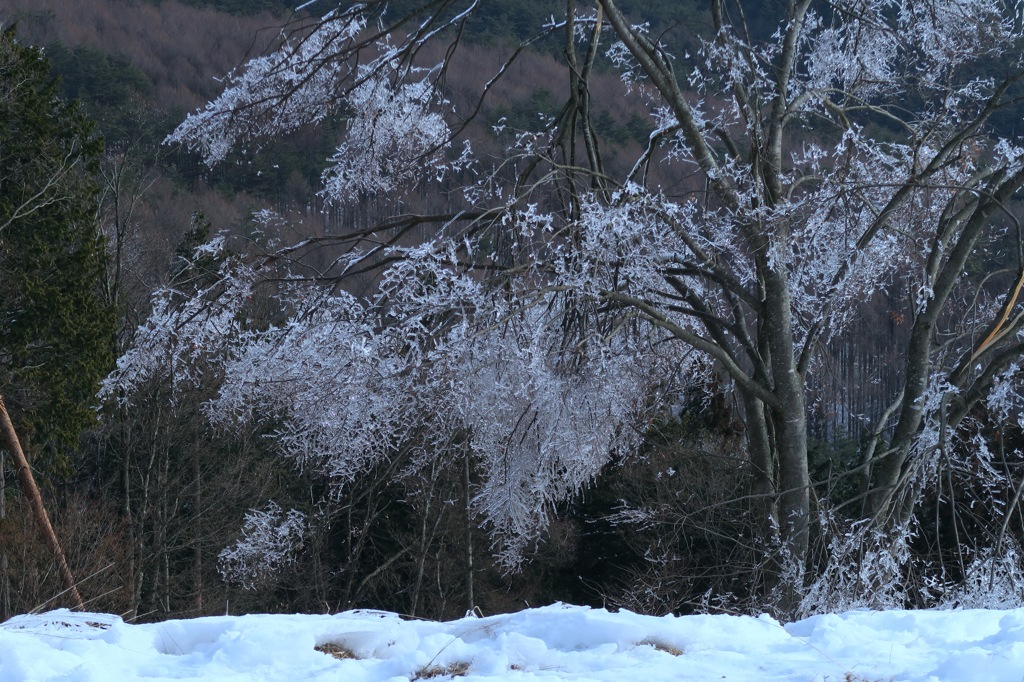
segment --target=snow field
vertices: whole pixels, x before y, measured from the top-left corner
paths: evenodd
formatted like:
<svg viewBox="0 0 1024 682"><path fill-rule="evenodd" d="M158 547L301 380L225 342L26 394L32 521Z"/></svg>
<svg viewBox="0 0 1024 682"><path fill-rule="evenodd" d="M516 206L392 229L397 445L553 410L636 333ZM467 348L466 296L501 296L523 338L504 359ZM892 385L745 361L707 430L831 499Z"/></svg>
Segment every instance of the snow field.
<svg viewBox="0 0 1024 682"><path fill-rule="evenodd" d="M423 679L481 681L581 680L600 682L680 680L805 680L809 682L956 681L1019 681L1024 679L1024 610L854 612L816 616L784 625L769 617L719 615L655 617L561 605L504 615L439 622L404 620L392 613L356 611L333 615L262 615L211 617L133 626L114 616L61 611L16 617L0 625L0 682L58 680L90 681L129 680L312 680L356 682L409 682Z"/></svg>

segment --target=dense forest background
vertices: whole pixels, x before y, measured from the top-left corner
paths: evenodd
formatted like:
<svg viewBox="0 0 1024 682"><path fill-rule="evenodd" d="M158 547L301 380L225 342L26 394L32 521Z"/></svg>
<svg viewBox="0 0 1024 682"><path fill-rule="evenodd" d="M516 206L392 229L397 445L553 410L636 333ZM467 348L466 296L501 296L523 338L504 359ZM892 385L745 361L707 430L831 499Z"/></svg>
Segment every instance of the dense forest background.
<svg viewBox="0 0 1024 682"><path fill-rule="evenodd" d="M364 606L439 619L463 614L470 605L489 613L560 600L658 613L689 610L741 604L760 579L750 502L744 498L743 435L728 394L705 400L683 396L672 413L651 427L641 461L612 464L595 486L561 508L546 538L529 551L522 567L510 573L490 562L488 536L465 511L475 473L460 459L408 476L410 462L397 457L365 474L310 536L312 544L283 571L266 575L258 585L230 584L218 569L218 555L237 538L251 508L273 499L302 510L322 499L321 482L281 462L260 430L225 433L208 427L201 408L217 388L210 386L169 403L170 386L156 380L132 408L107 405L75 445L48 449L40 432L22 434L89 608L145 619L250 611L331 611ZM204 278L203 265L188 258L193 248L221 229L259 239L252 215L266 207L292 219L303 236L335 234L379 221L401 200L409 210L430 212L448 209L443 187L431 186L412 196L368 198L346 211L327 207L317 193L323 161L335 147L339 128L304 129L232 157L212 171L190 152L161 143L185 116L219 92L217 77L276 42L280 25L292 20L292 3L275 0L2 0L0 25L16 24L19 40L43 47L64 98L78 99L104 145L97 210L113 265L107 276L108 300L118 317L112 356L124 350L149 310L151 291L169 284L186 290ZM907 292L894 288L866 302L864 325L873 331L829 350L848 376L820 375L814 405L812 467L832 488L856 483L829 479L828 471L854 459L867 421L900 378L892 355L906 333ZM49 554L38 538L5 461L0 492L0 616L63 604ZM448 76L449 98L467 106L507 53L543 26L552 8L542 0L487 1L470 24L466 44ZM499 149L493 125L525 130L558 107L560 43L537 40L488 99L470 134L478 150ZM623 83L606 63L591 84L594 97L609 103L596 122L609 166L638 156L654 127L623 95ZM621 8L656 34L672 29L669 48L685 55L710 30L696 0L633 0ZM936 501L919 543L921 552L962 571L974 534L992 520L947 515ZM746 2L747 21L753 35L774 31L774 3ZM962 484L954 495L974 495L972 472L963 472ZM996 122L1012 132L1020 116L1005 110ZM653 510L642 525L631 522L630 511ZM11 401L12 414L23 417L28 406ZM1012 443L1021 436L1008 429L999 442ZM411 2L399 0L392 11L402 13ZM665 176L666 187L686 180Z"/></svg>

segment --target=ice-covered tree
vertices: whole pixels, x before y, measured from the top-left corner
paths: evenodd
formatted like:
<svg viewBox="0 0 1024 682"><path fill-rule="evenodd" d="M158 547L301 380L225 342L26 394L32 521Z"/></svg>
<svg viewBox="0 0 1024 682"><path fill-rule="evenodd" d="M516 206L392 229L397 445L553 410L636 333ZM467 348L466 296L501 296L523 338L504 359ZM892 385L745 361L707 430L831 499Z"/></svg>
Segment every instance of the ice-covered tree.
<svg viewBox="0 0 1024 682"><path fill-rule="evenodd" d="M161 292L149 321L105 389L129 393L138 380L163 368L181 382L216 371L223 387L208 411L216 422L273 418L282 452L343 485L368 465L412 443L423 458L448 456L453 441L466 442L483 473L475 508L492 524L508 561L542 528L551 505L589 482L613 453L634 453L650 418L679 387L714 372L732 387L742 420L765 556L784 606L793 606L802 593L811 526L808 420L812 386L829 343L857 332L862 301L895 285L909 290L910 335L900 358L901 387L870 420L859 464L847 473L865 481L857 502L873 536L894 528L903 534L922 490L977 408L1018 419L1024 261L1013 201L1024 180L1024 149L991 126L992 116L1014 103L1021 74L1021 6L1001 0L787 0L771 33L748 31L741 3L710 2L711 32L694 54L672 54L661 38L624 15L615 0L567 4L540 32L563 36L566 73L562 111L531 130L503 131L505 158L476 157L462 139L479 108L456 110L444 86L465 28L480 1L444 0L392 19L378 1L340 7L283 35L278 46L229 74L223 94L187 120L169 137L217 163L233 149L335 116L345 119L346 133L324 169L324 196L337 203L437 178L461 205L448 215L399 215L365 231L225 257L218 280L195 293ZM610 59L654 127L645 150L619 173L603 162L595 121L604 106L590 88L597 60ZM987 248L1006 249L1009 272L975 276ZM273 296L279 315L258 321L250 312L254 295ZM372 294L357 296L345 289L349 277L376 272ZM303 257L316 248L332 256L316 269ZM504 66L484 85L481 98L500 85ZM437 65L424 63L428 53L445 55Z"/></svg>

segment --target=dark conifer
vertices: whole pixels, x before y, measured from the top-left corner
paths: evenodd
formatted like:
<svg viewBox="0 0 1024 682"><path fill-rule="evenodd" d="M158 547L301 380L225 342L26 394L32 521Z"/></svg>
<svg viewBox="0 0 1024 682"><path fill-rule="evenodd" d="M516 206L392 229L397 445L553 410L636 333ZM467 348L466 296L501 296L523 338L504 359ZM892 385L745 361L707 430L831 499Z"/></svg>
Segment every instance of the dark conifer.
<svg viewBox="0 0 1024 682"><path fill-rule="evenodd" d="M46 461L59 464L62 452L75 443L80 432L94 420L93 399L99 378L111 368L114 332L112 311L103 303L101 285L104 276L105 252L97 221L95 176L102 153L102 143L76 103L61 100L42 50L20 44L12 27L0 34L0 394L5 396L29 450L47 454Z"/></svg>

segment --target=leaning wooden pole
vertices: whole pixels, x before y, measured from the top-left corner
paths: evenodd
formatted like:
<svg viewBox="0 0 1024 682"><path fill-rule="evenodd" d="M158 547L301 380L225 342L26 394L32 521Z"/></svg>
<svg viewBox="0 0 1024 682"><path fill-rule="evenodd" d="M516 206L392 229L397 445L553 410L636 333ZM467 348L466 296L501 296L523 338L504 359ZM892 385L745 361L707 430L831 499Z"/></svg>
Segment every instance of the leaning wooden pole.
<svg viewBox="0 0 1024 682"><path fill-rule="evenodd" d="M62 577L66 591L70 596L76 608L84 611L84 603L79 592L63 551L44 506L40 492L11 420L2 396L0 394L0 447L11 453L21 489L29 501L33 513L55 558Z"/></svg>

